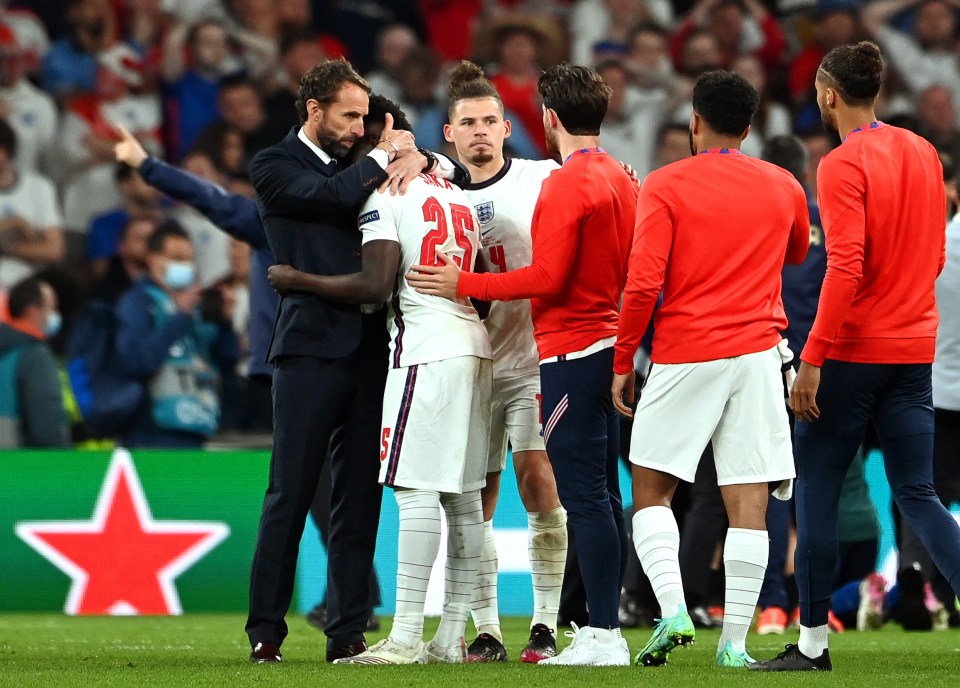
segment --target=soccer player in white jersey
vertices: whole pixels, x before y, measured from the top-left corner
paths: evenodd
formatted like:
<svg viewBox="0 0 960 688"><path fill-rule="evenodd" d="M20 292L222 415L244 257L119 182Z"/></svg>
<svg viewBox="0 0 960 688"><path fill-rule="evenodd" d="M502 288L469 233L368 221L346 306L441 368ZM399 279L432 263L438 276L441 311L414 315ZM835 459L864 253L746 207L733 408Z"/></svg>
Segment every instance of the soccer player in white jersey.
<svg viewBox="0 0 960 688"><path fill-rule="evenodd" d="M338 276L309 275L284 265L270 268L270 281L280 293L310 292L342 302L381 304L389 299L390 367L384 394L380 483L393 488L399 511L397 605L390 636L355 656L335 660L337 664L369 664L458 663L466 660L465 628L483 542L483 526L480 491L484 484L490 427L492 355L488 334L469 299L451 300L418 294L402 277L414 264L436 264L438 250L455 259L465 271L473 268L479 248L480 231L475 214L463 191L438 178L423 174L410 182L405 194L373 193L361 211L358 222L363 235L362 272ZM445 513L448 530L443 615L436 636L425 646L422 639L427 583L440 546L440 507Z"/></svg>
<svg viewBox="0 0 960 688"><path fill-rule="evenodd" d="M541 431L539 363L528 299L509 302L494 302L485 321L493 349L493 401L487 482L483 491L484 543L472 612L478 635L469 648L469 660L483 662L504 661L508 658L502 642L497 601L498 560L492 523L509 439L520 496L528 515L528 548L532 574L534 606L529 643L520 655L521 661L534 663L556 654L555 632L567 547L566 513L561 506ZM498 93L479 67L465 60L451 73L449 123L444 129L445 139L455 145L458 158L468 168L473 183L463 187L478 215L482 237L482 257L487 272L503 272L529 265L532 259L531 223L542 181L560 166L551 160L538 161L504 158L504 141L510 134L510 122L504 119L504 108Z"/></svg>

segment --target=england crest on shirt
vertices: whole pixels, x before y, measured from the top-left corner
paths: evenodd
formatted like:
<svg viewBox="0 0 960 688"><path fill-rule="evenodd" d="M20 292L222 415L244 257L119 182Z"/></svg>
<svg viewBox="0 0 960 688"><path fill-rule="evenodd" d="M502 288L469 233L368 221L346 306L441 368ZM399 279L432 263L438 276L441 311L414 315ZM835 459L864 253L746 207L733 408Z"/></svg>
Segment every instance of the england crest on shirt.
<svg viewBox="0 0 960 688"><path fill-rule="evenodd" d="M481 224L488 224L494 217L494 205L492 201L488 201L475 206L478 218Z"/></svg>

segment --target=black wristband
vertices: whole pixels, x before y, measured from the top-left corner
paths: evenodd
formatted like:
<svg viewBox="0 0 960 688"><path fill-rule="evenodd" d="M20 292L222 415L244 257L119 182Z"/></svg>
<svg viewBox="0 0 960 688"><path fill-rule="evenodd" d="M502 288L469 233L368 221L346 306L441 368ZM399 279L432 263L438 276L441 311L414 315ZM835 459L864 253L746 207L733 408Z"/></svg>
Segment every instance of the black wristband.
<svg viewBox="0 0 960 688"><path fill-rule="evenodd" d="M427 149L423 148L418 148L418 152L426 157L427 162L425 166L422 171L425 172L429 172L438 162L436 155L432 152Z"/></svg>

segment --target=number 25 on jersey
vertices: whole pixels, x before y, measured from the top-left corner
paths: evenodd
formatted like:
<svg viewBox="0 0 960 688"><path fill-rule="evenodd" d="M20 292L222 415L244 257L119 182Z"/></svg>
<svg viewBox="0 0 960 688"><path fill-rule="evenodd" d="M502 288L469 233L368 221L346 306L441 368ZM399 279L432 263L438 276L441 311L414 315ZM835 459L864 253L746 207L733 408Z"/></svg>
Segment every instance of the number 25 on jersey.
<svg viewBox="0 0 960 688"><path fill-rule="evenodd" d="M476 230L470 208L459 204L449 204L449 220L443 204L434 197L429 197L422 206L424 221L436 225L424 237L421 248L420 265L440 265L436 255L438 250L447 253L455 247L447 244L450 237L450 227L452 226L455 245L462 250L462 255L452 255L454 261L462 270L471 271L473 266L474 239L467 234L475 234Z"/></svg>

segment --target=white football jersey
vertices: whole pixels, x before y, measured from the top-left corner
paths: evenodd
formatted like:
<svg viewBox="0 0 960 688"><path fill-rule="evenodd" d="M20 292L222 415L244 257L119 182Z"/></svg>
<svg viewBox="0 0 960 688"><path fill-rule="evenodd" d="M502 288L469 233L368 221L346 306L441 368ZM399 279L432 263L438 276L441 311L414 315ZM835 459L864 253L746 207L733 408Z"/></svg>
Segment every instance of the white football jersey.
<svg viewBox="0 0 960 688"><path fill-rule="evenodd" d="M559 165L550 159L539 161L507 158L504 167L492 178L484 182L468 185L464 189L477 214L480 223L483 258L487 270L491 272L505 272L530 265L532 261L531 224L542 183ZM493 301L490 313L484 321L492 343L494 362L494 378L507 378L539 373L539 357L534 338L530 302L524 299L510 302Z"/></svg>
<svg viewBox="0 0 960 688"><path fill-rule="evenodd" d="M391 367L396 368L465 356L492 358L489 336L470 300L465 298L453 300L418 293L406 282L405 275L417 264L438 264L436 252L441 251L459 263L463 270L473 270L479 245L480 234L476 216L465 193L445 180L423 174L412 180L404 196L373 192L361 210L358 223L363 235L362 241L389 240L400 244L400 257L396 285L388 313L390 336Z"/></svg>

